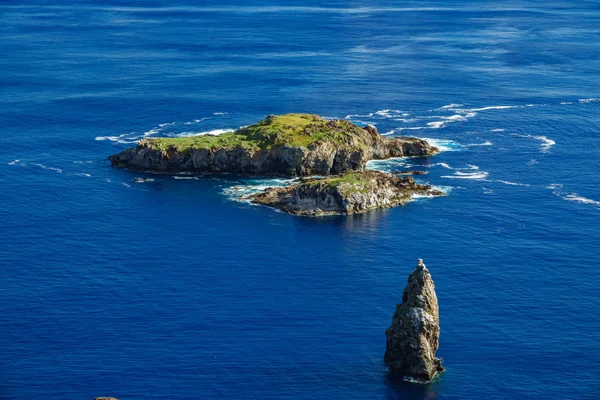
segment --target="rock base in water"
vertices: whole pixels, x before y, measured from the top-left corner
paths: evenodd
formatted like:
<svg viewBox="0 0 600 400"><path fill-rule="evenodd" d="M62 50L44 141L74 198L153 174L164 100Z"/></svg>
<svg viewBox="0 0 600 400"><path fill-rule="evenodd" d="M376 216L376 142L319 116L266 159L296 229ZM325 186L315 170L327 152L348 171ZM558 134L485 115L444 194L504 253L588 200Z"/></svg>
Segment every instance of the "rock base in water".
<svg viewBox="0 0 600 400"><path fill-rule="evenodd" d="M415 183L412 177L399 177L389 174L373 171L353 172L325 178L309 178L300 180L300 183L286 187L270 188L264 192L250 197L252 202L273 207L288 213L312 216L339 214L345 215L364 212L375 209L398 206L410 201L415 194L426 196L442 196L444 193L429 186Z"/></svg>
<svg viewBox="0 0 600 400"><path fill-rule="evenodd" d="M410 275L402 297L402 303L397 305L391 325L386 331L386 350L384 359L391 372L411 378L418 382L430 382L436 375L444 370L440 359L434 356L438 348L440 331L438 303L434 283L428 270L420 259L417 266Z"/></svg>

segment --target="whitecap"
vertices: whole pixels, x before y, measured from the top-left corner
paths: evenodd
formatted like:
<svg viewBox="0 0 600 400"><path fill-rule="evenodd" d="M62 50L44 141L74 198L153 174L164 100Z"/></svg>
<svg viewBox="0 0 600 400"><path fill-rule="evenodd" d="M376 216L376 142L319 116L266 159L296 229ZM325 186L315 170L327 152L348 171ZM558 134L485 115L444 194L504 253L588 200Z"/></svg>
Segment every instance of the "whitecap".
<svg viewBox="0 0 600 400"><path fill-rule="evenodd" d="M545 136L524 135L518 134L512 134L511 136L521 137L526 138L530 138L535 139L541 142L541 151L544 153L548 152L551 147L557 143L553 140Z"/></svg>
<svg viewBox="0 0 600 400"><path fill-rule="evenodd" d="M210 135L219 135L221 134L235 131L235 129L216 129L214 130L206 131L198 133L194 133L193 136Z"/></svg>
<svg viewBox="0 0 600 400"><path fill-rule="evenodd" d="M471 147L486 146L492 146L493 144L493 143L489 141L484 141L486 142L482 143L476 144L478 143L472 144L468 144L467 147Z"/></svg>
<svg viewBox="0 0 600 400"><path fill-rule="evenodd" d="M367 162L365 168L368 170L372 170L387 173L391 172L400 168L405 168L409 165L407 164L408 158L404 157L398 157L381 160L371 160Z"/></svg>
<svg viewBox="0 0 600 400"><path fill-rule="evenodd" d="M578 203L587 204L592 204L596 206L600 207L600 201L598 201L581 196L575 193L571 193L573 194L561 195L561 196L564 200L578 202Z"/></svg>
<svg viewBox="0 0 600 400"><path fill-rule="evenodd" d="M198 180L199 178L195 176L173 176L174 179L179 180Z"/></svg>
<svg viewBox="0 0 600 400"><path fill-rule="evenodd" d="M33 163L31 164L40 167L41 169L55 171L53 172L61 173L63 172L62 169L53 167L49 167L45 165L37 163Z"/></svg>
<svg viewBox="0 0 600 400"><path fill-rule="evenodd" d="M87 173L76 173L75 175L79 176L90 177L91 177L91 174Z"/></svg>
<svg viewBox="0 0 600 400"><path fill-rule="evenodd" d="M21 160L18 159L14 160L8 163L8 165L14 165L20 162L20 161Z"/></svg>
<svg viewBox="0 0 600 400"><path fill-rule="evenodd" d="M254 179L245 181L237 185L224 188L222 192L229 198L236 201L249 202L249 196L260 193L271 187L283 187L288 185L294 181L294 179L276 178L272 178L270 179L267 178L263 179Z"/></svg>
<svg viewBox="0 0 600 400"><path fill-rule="evenodd" d="M350 114L345 116L344 119L350 119L355 117L362 118L368 118L373 116L375 114L371 113L367 113L369 114Z"/></svg>
<svg viewBox="0 0 600 400"><path fill-rule="evenodd" d="M493 129L489 132L505 132L506 130L507 129L498 128L497 129Z"/></svg>
<svg viewBox="0 0 600 400"><path fill-rule="evenodd" d="M424 138L419 138L426 141L431 145L437 147L441 151L460 151L464 147L453 140L447 139Z"/></svg>
<svg viewBox="0 0 600 400"><path fill-rule="evenodd" d="M438 110L442 110L458 108L463 106L463 104L453 103L452 104L446 105L439 108Z"/></svg>
<svg viewBox="0 0 600 400"><path fill-rule="evenodd" d="M562 105L570 105L574 103L572 102L570 102L564 101L559 103Z"/></svg>
<svg viewBox="0 0 600 400"><path fill-rule="evenodd" d="M502 183L507 185L516 186L531 187L531 185L527 184L518 183L509 181L499 180L493 180L490 182L497 182Z"/></svg>
<svg viewBox="0 0 600 400"><path fill-rule="evenodd" d="M428 128L437 129L444 127L446 123L445 121L433 121L435 122L431 122L427 123Z"/></svg>
<svg viewBox="0 0 600 400"><path fill-rule="evenodd" d="M447 169L455 169L453 168L447 164L442 162L440 163L436 163L431 165L431 167L438 166L440 166Z"/></svg>
<svg viewBox="0 0 600 400"><path fill-rule="evenodd" d="M468 173L457 171L456 171L454 175L449 175L441 176L441 178L454 179L463 179L480 180L484 180L488 177L489 173L484 171L483 171Z"/></svg>
<svg viewBox="0 0 600 400"><path fill-rule="evenodd" d="M600 102L600 98L586 98L584 99L579 99L578 102L581 103L587 103Z"/></svg>
<svg viewBox="0 0 600 400"><path fill-rule="evenodd" d="M228 113L224 112L214 112L213 115L225 115Z"/></svg>
<svg viewBox="0 0 600 400"><path fill-rule="evenodd" d="M507 106L487 106L485 107L468 109L467 111L476 112L492 110L501 110L508 109L519 108L519 106L505 105Z"/></svg>

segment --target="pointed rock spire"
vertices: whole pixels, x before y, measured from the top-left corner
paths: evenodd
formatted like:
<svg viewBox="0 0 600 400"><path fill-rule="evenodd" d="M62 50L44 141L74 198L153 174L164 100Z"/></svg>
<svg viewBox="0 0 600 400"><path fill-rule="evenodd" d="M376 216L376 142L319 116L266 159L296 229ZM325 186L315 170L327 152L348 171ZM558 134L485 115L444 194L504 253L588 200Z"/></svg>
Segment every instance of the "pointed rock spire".
<svg viewBox="0 0 600 400"><path fill-rule="evenodd" d="M416 269L409 275L408 282L403 292L402 303L397 305L391 325L386 331L386 349L384 360L392 372L419 380L428 382L445 369L441 366L441 360L435 357L435 353L438 349L440 332L438 303L434 283L429 272L422 259L419 259Z"/></svg>

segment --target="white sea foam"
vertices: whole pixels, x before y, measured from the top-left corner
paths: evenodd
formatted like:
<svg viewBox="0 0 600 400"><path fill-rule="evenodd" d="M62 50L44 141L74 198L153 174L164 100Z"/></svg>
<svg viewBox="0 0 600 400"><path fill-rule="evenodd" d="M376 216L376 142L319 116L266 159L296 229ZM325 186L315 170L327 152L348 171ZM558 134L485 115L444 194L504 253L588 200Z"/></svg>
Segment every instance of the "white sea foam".
<svg viewBox="0 0 600 400"><path fill-rule="evenodd" d="M470 147L487 146L492 146L493 144L493 143L489 141L484 141L486 142L482 143L477 144L477 143L473 144L469 144L466 146Z"/></svg>
<svg viewBox="0 0 600 400"><path fill-rule="evenodd" d="M404 168L408 167L408 158L404 157L400 157L396 158L392 158L381 160L371 160L367 162L365 168L368 170L373 170L383 172L390 172L396 170L400 168Z"/></svg>
<svg viewBox="0 0 600 400"><path fill-rule="evenodd" d="M446 121L436 121L427 123L428 128L438 129L444 127L446 123Z"/></svg>
<svg viewBox="0 0 600 400"><path fill-rule="evenodd" d="M355 117L362 118L368 118L373 116L375 114L371 113L367 113L369 114L350 114L345 116L344 119L351 119Z"/></svg>
<svg viewBox="0 0 600 400"><path fill-rule="evenodd" d="M475 172L469 173L462 172L460 171L456 171L454 175L449 175L441 176L441 178L454 179L461 179L480 180L484 180L488 177L489 173L484 171Z"/></svg>
<svg viewBox="0 0 600 400"><path fill-rule="evenodd" d="M431 185L432 189L438 190L442 192L447 195L452 191L453 187L451 186L447 186ZM437 197L439 197L431 194L412 194L410 199L416 200L421 199L425 199Z"/></svg>
<svg viewBox="0 0 600 400"><path fill-rule="evenodd" d="M504 106L487 106L485 107L468 109L467 111L474 112L486 111L491 110L501 110L508 109L519 108L519 106L506 105Z"/></svg>
<svg viewBox="0 0 600 400"><path fill-rule="evenodd" d="M218 135L229 132L235 131L235 129L214 129L216 130L204 131L206 132L195 133L194 136L209 135Z"/></svg>
<svg viewBox="0 0 600 400"><path fill-rule="evenodd" d="M8 163L8 165L14 165L20 162L20 161L21 160L18 159L14 160Z"/></svg>
<svg viewBox="0 0 600 400"><path fill-rule="evenodd" d="M228 113L222 112L214 112L213 115L225 115Z"/></svg>
<svg viewBox="0 0 600 400"><path fill-rule="evenodd" d="M545 136L524 135L518 134L512 134L511 136L521 137L526 138L530 138L535 139L541 142L541 151L544 153L548 152L551 147L557 143L554 140L550 139Z"/></svg>
<svg viewBox="0 0 600 400"><path fill-rule="evenodd" d="M441 151L462 151L463 146L453 140L447 139L425 138L421 137L423 138L419 138L425 140L431 145L437 147Z"/></svg>
<svg viewBox="0 0 600 400"><path fill-rule="evenodd" d="M195 176L173 176L174 179L179 180L198 180L199 178Z"/></svg>
<svg viewBox="0 0 600 400"><path fill-rule="evenodd" d="M249 198L251 195L260 193L271 187L283 187L288 185L294 181L294 179L275 178L271 179L259 179L249 180L237 185L229 187L223 189L223 193L230 199L243 202L249 202Z"/></svg>
<svg viewBox="0 0 600 400"><path fill-rule="evenodd" d="M63 171L62 169L53 167L49 167L45 165L37 163L33 163L31 164L40 167L41 169L53 171L58 173L62 173Z"/></svg>
<svg viewBox="0 0 600 400"><path fill-rule="evenodd" d="M526 184L513 182L509 181L499 180L493 180L490 182L497 182L502 183L507 185L516 186L530 187L532 185Z"/></svg>
<svg viewBox="0 0 600 400"><path fill-rule="evenodd" d="M561 191L564 185L560 184L553 184L546 186L547 189L551 189L553 194L559 197L564 200L584 204L590 204L600 208L600 201L584 197L576 193L565 193Z"/></svg>
<svg viewBox="0 0 600 400"><path fill-rule="evenodd" d="M570 105L574 103L572 102L570 102L564 101L559 103L562 105Z"/></svg>
<svg viewBox="0 0 600 400"><path fill-rule="evenodd" d="M498 128L497 129L493 129L489 132L504 132L505 130L506 129Z"/></svg>
<svg viewBox="0 0 600 400"><path fill-rule="evenodd" d="M598 201L581 196L580 197L577 193L573 193L571 194L561 195L561 198L568 201L572 201L584 204L591 204L600 207L600 201Z"/></svg>
<svg viewBox="0 0 600 400"><path fill-rule="evenodd" d="M579 99L578 102L581 103L587 103L600 102L600 98L586 98L584 99Z"/></svg>
<svg viewBox="0 0 600 400"><path fill-rule="evenodd" d="M79 176L90 177L91 177L91 174L87 173L76 173L75 175Z"/></svg>
<svg viewBox="0 0 600 400"><path fill-rule="evenodd" d="M451 103L453 104L446 105L439 108L439 110L453 109L458 108L463 106L463 104Z"/></svg>
<svg viewBox="0 0 600 400"><path fill-rule="evenodd" d="M453 168L447 164L442 162L440 163L436 163L431 165L431 167L438 166L442 166L443 168L450 169L451 169L451 170L455 168Z"/></svg>

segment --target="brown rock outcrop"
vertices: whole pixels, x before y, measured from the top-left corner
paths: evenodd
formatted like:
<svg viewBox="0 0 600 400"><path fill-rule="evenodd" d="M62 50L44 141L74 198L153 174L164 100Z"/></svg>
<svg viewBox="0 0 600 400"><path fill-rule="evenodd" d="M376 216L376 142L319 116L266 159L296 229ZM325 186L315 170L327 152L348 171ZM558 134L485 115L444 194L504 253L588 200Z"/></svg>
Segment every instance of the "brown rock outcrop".
<svg viewBox="0 0 600 400"><path fill-rule="evenodd" d="M386 331L386 350L384 359L391 372L415 379L421 382L429 382L439 373L444 371L440 358L434 357L439 345L440 329L438 303L434 283L428 270L420 259L416 268L410 275L402 297L402 303L397 305L391 325Z"/></svg>

